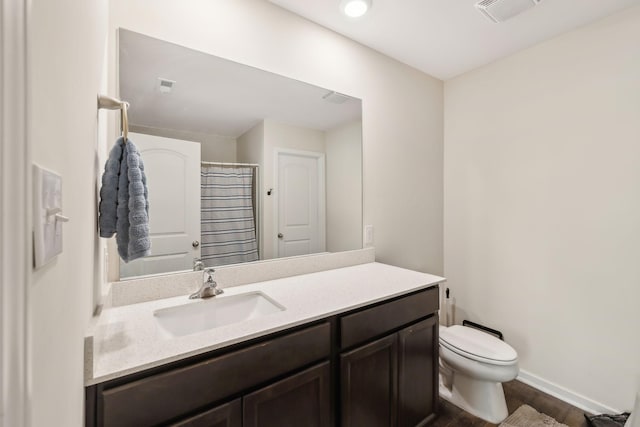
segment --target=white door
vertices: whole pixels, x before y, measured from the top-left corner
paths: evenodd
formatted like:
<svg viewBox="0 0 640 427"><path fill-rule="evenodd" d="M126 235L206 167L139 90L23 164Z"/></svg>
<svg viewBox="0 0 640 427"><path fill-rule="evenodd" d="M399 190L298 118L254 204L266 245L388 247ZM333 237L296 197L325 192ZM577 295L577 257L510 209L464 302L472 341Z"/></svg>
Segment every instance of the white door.
<svg viewBox="0 0 640 427"><path fill-rule="evenodd" d="M320 153L278 150L276 154L277 158L277 224L277 257L286 257L321 252L325 251L325 205L324 176L324 155Z"/></svg>
<svg viewBox="0 0 640 427"><path fill-rule="evenodd" d="M143 159L149 194L149 223L151 243L151 255L128 263L120 262L120 277L126 277L192 269L193 259L200 256L200 144L192 142L129 132L129 136L138 148Z"/></svg>

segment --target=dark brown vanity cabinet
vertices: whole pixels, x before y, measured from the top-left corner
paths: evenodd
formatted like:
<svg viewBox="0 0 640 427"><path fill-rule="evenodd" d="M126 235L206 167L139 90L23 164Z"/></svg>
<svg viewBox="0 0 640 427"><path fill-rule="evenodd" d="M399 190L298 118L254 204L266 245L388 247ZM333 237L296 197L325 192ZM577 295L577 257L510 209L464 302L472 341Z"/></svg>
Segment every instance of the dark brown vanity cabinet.
<svg viewBox="0 0 640 427"><path fill-rule="evenodd" d="M438 397L437 381L438 363L438 318L435 312L438 308L437 289L422 292L341 318L342 347L357 346L340 354L341 390L341 427L378 426L383 427L410 427L426 425L435 417ZM376 338L386 332L385 337ZM425 319L425 312L429 314Z"/></svg>
<svg viewBox="0 0 640 427"><path fill-rule="evenodd" d="M330 376L329 362L325 362L304 371L286 378L226 404L221 405L202 413L170 425L174 427L255 427L290 426L330 427L330 392L329 388Z"/></svg>
<svg viewBox="0 0 640 427"><path fill-rule="evenodd" d="M340 360L341 368L342 426L347 427L365 426L374 427L378 426L383 427L394 426L397 415L397 337L393 335L378 340L341 355Z"/></svg>
<svg viewBox="0 0 640 427"><path fill-rule="evenodd" d="M242 406L241 399L239 398L233 401L216 407L205 412L175 423L170 424L171 427L242 427Z"/></svg>
<svg viewBox="0 0 640 427"><path fill-rule="evenodd" d="M91 427L163 426L198 427L263 427L398 426L425 426L436 412L438 360L437 329L438 290L436 286L424 290L339 315L308 325L270 335L250 342L91 386L86 388L86 426Z"/></svg>
<svg viewBox="0 0 640 427"><path fill-rule="evenodd" d="M330 362L326 362L252 393L243 398L243 427L303 426L308 427L329 427L331 419L330 388Z"/></svg>
<svg viewBox="0 0 640 427"><path fill-rule="evenodd" d="M436 415L438 396L438 372L439 368L438 351L438 317L435 315L402 330L398 334L398 410L397 427L404 427L424 425ZM431 370L426 366L431 365Z"/></svg>
<svg viewBox="0 0 640 427"><path fill-rule="evenodd" d="M255 391L272 384L281 384L288 378L295 382L297 373L320 363L327 363L330 355L331 329L328 321L312 326L258 340L244 347L192 358L170 366L157 368L149 373L141 373L100 384L87 388L87 425L101 427L136 427L165 425L212 426L235 426L237 406L232 403L227 408L226 404L240 398L243 410L247 407L244 397ZM271 399L270 404L276 405L285 398ZM209 419L221 420L207 424Z"/></svg>

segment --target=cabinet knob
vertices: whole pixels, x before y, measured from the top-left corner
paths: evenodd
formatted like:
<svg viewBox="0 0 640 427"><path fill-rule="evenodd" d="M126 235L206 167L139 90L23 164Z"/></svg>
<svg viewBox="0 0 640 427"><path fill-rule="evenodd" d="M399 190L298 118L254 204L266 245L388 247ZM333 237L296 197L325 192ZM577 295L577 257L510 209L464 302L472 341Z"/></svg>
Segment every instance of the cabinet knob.
<svg viewBox="0 0 640 427"><path fill-rule="evenodd" d="M200 242L196 240L192 242L192 247L194 248L198 248L200 244Z"/></svg>
<svg viewBox="0 0 640 427"><path fill-rule="evenodd" d="M285 236L281 233L278 233L277 237L280 239L281 239Z"/></svg>

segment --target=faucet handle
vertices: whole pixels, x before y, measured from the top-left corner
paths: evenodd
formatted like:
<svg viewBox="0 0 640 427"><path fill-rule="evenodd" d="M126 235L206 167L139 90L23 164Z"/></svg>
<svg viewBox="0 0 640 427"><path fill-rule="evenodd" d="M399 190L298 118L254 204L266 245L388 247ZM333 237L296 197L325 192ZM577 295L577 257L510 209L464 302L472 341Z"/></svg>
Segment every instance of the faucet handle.
<svg viewBox="0 0 640 427"><path fill-rule="evenodd" d="M215 271L215 269L210 267L206 267L208 268L204 268L203 273L203 277L206 277L205 281L208 282L213 282L213 275Z"/></svg>
<svg viewBox="0 0 640 427"><path fill-rule="evenodd" d="M223 293L223 290L217 287L217 282L213 278L213 273L216 271L212 268L205 268L204 274L208 276L202 286L204 292L202 298L206 298L218 295Z"/></svg>
<svg viewBox="0 0 640 427"><path fill-rule="evenodd" d="M197 299L199 298L204 299L213 297L223 293L224 291L217 287L217 283L213 280L214 268L207 267L203 271L203 282L199 290L189 296L190 299Z"/></svg>

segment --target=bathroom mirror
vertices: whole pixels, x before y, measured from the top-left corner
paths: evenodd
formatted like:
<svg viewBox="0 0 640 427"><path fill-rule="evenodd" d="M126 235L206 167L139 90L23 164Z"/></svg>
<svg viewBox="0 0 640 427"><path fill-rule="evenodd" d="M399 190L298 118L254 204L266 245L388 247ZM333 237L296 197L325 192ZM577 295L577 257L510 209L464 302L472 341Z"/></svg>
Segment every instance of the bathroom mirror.
<svg viewBox="0 0 640 427"><path fill-rule="evenodd" d="M130 103L129 114L130 139L138 146L145 164L149 191L152 256L125 264L120 260L120 278L191 270L196 262L197 268L324 252L336 252L362 248L362 152L361 101L355 98L121 28L118 32L118 82L120 98Z"/></svg>

